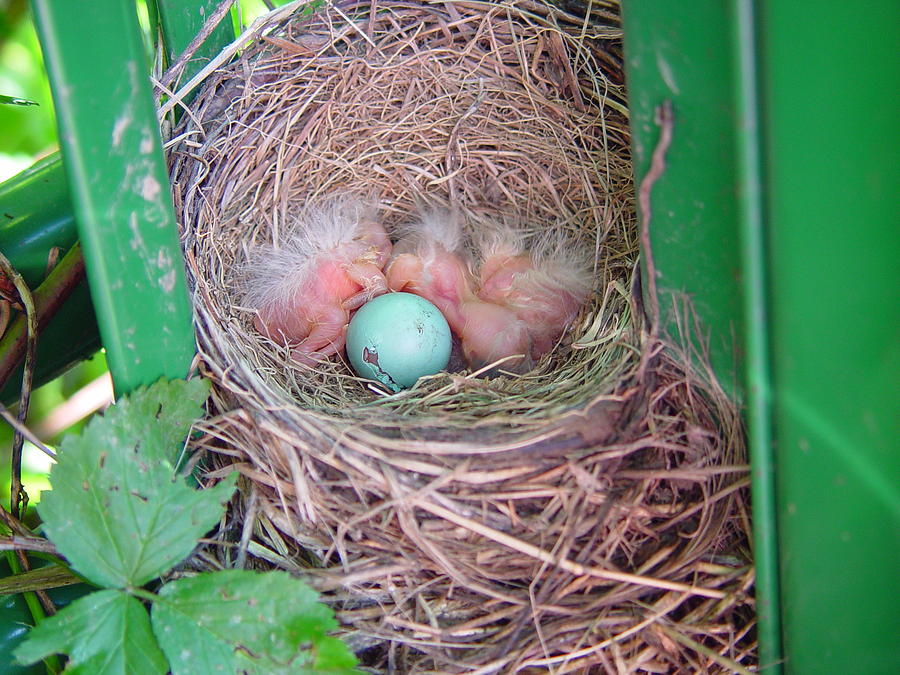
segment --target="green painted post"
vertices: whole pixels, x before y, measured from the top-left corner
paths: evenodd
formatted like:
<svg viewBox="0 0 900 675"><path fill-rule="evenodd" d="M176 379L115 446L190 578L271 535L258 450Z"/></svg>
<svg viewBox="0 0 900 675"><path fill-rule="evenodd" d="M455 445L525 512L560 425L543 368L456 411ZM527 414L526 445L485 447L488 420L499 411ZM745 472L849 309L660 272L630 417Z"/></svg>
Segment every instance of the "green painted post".
<svg viewBox="0 0 900 675"><path fill-rule="evenodd" d="M158 7L169 63L174 62L200 31L206 21L220 4L222 0L154 0ZM227 45L234 41L235 37L230 15L226 15L223 19L198 49L181 74L180 81L185 83L198 72Z"/></svg>
<svg viewBox="0 0 900 675"><path fill-rule="evenodd" d="M624 15L637 179L643 176L657 134L651 123L652 108L667 97L675 103L676 127L668 168L654 196L653 241L662 288L688 290L713 338L713 360L718 372L728 374L726 359L714 349L733 325L737 329L751 449L761 668L775 672L783 638L783 669L791 673L892 673L900 671L900 607L894 597L900 553L900 414L896 382L900 366L900 334L895 310L900 304L900 232L895 211L900 178L897 169L896 121L900 116L895 91L900 80L900 16L893 1L869 2L847 13L845 4L735 0L729 4L691 2L674 4L627 0ZM710 205L717 215L705 221Z"/></svg>
<svg viewBox="0 0 900 675"><path fill-rule="evenodd" d="M760 664L770 673L778 673L781 654L778 560L773 463L762 196L762 177L756 41L752 1L659 3L648 0L624 0L623 7L627 83L632 121L635 178L638 183L645 176L658 133L653 121L655 107L667 99L673 102L675 121L674 135L664 174L654 187L651 238L664 310L669 292L688 294L708 335L712 365L724 387L745 403L751 464L758 627Z"/></svg>
<svg viewBox="0 0 900 675"><path fill-rule="evenodd" d="M654 121L654 108L667 98L673 102L676 125L664 175L654 188L651 235L660 291L688 292L703 324L710 329L711 359L724 387L734 392L741 366L740 355L735 356L735 338L741 337L743 326L737 196L738 185L735 161L736 112L733 64L732 18L727 4L698 2L663 3L641 0L623 2L626 69L633 141L634 175L639 178L646 173L658 133ZM674 310L670 294L663 294L663 312Z"/></svg>
<svg viewBox="0 0 900 675"><path fill-rule="evenodd" d="M95 0L90 3L74 3L63 0L33 0L34 14L54 94L60 129L60 140L100 329L117 392L122 393L163 376L185 376L194 353L191 313L156 117L147 76L147 67L134 5L116 0Z"/></svg>
<svg viewBox="0 0 900 675"><path fill-rule="evenodd" d="M64 169L59 154L55 153L0 185L0 247L33 288L43 279L50 248L57 247L68 249L78 238L72 202ZM72 295L39 339L35 378L36 386L63 372L74 364L96 352L100 347L100 338L87 283L83 283ZM189 44L217 3L210 0L159 0L162 17L165 42L170 59L176 58ZM190 77L234 38L230 21L227 17L203 44L188 65L184 76ZM0 400L9 402L17 399L20 376L16 373L0 393Z"/></svg>
<svg viewBox="0 0 900 675"><path fill-rule="evenodd" d="M900 608L896 590L900 576L900 409L897 384L900 373L900 231L897 206L900 183L898 156L900 9L894 0L858 3L763 0L760 4L761 72L765 152L771 316L778 501L786 669L792 673L900 673Z"/></svg>

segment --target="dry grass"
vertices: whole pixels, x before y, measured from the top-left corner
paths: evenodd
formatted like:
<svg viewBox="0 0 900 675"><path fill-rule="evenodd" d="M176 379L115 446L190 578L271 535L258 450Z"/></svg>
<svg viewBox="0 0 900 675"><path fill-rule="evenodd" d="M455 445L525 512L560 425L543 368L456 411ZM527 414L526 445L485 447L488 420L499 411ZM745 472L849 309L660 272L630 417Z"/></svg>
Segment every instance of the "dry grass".
<svg viewBox="0 0 900 675"><path fill-rule="evenodd" d="M638 243L616 2L606 2L586 21L539 2L448 2L345 2L309 17L280 18L264 27L234 63L211 74L169 143L171 172L193 292L202 371L214 381L213 409L198 446L208 450L219 473L236 468L246 477L243 498L224 532L237 548L210 549L205 564L270 564L307 573L338 611L351 641L371 668L393 672L731 672L755 663L743 438L739 415L709 373L696 373L688 356L648 335L634 287ZM358 380L340 359L313 369L292 362L286 352L253 331L249 309L239 306L240 266L255 244L273 240L309 198L349 190L378 199L388 228L404 223L421 196L460 207L472 228L500 217L529 232L561 231L594 259L595 283L591 301L565 340L528 375L486 378L465 372L439 374L391 397Z"/></svg>

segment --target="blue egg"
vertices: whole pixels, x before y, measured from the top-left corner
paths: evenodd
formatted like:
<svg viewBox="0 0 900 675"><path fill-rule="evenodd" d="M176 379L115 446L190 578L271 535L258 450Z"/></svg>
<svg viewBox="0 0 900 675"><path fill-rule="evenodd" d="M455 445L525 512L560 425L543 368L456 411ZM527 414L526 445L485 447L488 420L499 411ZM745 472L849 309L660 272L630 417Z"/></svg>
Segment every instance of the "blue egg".
<svg viewBox="0 0 900 675"><path fill-rule="evenodd" d="M421 377L438 373L447 367L451 350L451 333L447 321L435 305L419 296L402 292L392 292L373 299L358 310L350 321L346 339L347 354L354 370L360 377L378 381L394 392L410 387Z"/></svg>

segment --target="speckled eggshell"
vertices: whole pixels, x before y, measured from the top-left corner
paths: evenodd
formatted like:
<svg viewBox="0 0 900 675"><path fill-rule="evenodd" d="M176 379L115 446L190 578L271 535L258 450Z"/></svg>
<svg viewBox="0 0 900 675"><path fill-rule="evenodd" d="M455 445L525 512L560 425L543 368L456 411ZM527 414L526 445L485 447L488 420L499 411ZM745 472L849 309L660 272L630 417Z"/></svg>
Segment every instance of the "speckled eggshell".
<svg viewBox="0 0 900 675"><path fill-rule="evenodd" d="M346 339L347 353L353 369L360 377L380 382L394 392L410 387L421 377L438 373L447 367L451 350L451 332L447 321L434 304L416 295L400 292L392 292L373 299L358 310L350 321Z"/></svg>

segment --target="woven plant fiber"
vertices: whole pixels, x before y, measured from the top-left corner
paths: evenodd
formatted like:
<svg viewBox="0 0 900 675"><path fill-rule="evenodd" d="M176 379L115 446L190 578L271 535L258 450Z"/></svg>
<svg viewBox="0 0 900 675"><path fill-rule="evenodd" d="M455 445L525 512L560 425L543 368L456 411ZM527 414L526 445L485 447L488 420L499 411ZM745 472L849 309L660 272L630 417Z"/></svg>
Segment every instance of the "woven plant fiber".
<svg viewBox="0 0 900 675"><path fill-rule="evenodd" d="M210 456L210 479L236 468L246 480L236 513L240 561L249 565L273 563L305 574L334 608L364 665L377 672L415 673L724 672L754 666L755 645L746 505L747 472L739 413L696 354L647 330L637 273L638 240L617 2L595 2L588 13L571 14L545 2L379 1L332 3L312 11L275 11L255 29L238 58L211 71L168 142L171 176L195 309L201 372L214 382L211 410L198 445ZM490 376L461 369L425 378L409 390L391 396L354 376L343 356L309 367L253 328L253 309L242 304L246 262L258 248L277 241L310 201L348 192L371 199L390 234L412 219L423 200L456 208L471 235L501 219L531 237L562 236L592 269L591 297L555 349L529 373Z"/></svg>

